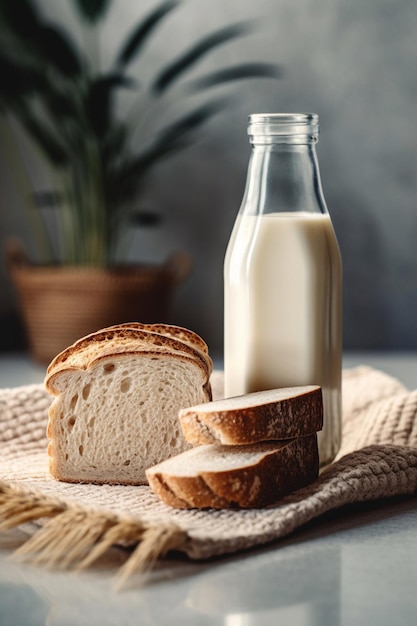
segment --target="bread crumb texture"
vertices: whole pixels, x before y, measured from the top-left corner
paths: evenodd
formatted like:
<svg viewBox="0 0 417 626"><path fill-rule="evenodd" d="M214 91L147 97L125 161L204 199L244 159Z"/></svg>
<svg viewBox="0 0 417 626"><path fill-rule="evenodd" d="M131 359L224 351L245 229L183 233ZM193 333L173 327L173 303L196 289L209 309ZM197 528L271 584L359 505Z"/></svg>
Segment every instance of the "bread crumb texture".
<svg viewBox="0 0 417 626"><path fill-rule="evenodd" d="M207 401L207 376L195 360L183 355L173 354L144 353L115 355L98 360L84 371L76 369L63 370L57 374L56 385L61 391L50 407L48 430L51 473L58 479L73 482L140 484L147 483L145 469L183 451L189 447L181 431L178 417L179 409Z"/></svg>

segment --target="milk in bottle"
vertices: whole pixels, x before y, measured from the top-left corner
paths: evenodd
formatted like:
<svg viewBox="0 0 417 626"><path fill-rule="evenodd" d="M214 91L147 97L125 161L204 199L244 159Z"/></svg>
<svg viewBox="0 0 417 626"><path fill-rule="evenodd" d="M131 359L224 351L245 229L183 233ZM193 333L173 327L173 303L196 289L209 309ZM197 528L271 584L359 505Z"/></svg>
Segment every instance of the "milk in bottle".
<svg viewBox="0 0 417 626"><path fill-rule="evenodd" d="M342 275L340 254L332 224L322 193L315 150L318 133L318 119L316 114L272 114L250 116L249 132L253 146L244 198L226 252L224 271L225 301L224 334L225 395L230 396L272 388L316 384L322 386L324 406L324 429L319 435L320 464L325 465L333 459L340 445L341 427L342 314L341 307Z"/></svg>

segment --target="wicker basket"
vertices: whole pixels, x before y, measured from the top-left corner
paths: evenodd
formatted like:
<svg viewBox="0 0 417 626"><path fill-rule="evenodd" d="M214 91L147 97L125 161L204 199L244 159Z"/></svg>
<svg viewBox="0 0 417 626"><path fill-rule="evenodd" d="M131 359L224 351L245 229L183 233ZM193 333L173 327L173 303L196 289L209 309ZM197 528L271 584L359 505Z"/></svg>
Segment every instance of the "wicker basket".
<svg viewBox="0 0 417 626"><path fill-rule="evenodd" d="M22 249L15 246L8 246L7 260L10 273L18 298L32 356L37 361L46 364L58 353L79 338L89 333L113 324L135 320L143 322L168 322L169 310L174 288L188 276L191 265L189 256L182 252L175 253L162 265L145 265L121 267L113 269L63 266L41 267L31 265Z"/></svg>

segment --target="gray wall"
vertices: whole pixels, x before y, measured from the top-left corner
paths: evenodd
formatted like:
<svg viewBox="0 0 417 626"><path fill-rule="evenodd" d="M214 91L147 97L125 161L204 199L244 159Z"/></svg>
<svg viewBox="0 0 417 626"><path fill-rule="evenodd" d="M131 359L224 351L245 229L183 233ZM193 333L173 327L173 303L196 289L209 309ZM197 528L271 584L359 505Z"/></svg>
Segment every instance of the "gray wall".
<svg viewBox="0 0 417 626"><path fill-rule="evenodd" d="M339 241L344 263L344 315L346 348L417 349L417 42L417 1L411 0L240 0L189 0L166 21L159 38L153 40L147 51L145 66L139 65L144 79L198 36L221 25L249 17L264 17L258 32L215 51L200 67L207 70L245 60L269 60L283 64L286 73L280 81L249 81L226 91L235 96L228 110L211 122L195 146L163 163L149 180L145 200L165 215L163 228L136 235L130 258L159 259L178 247L188 250L195 260L192 277L182 286L175 302L175 321L201 332L215 353L222 351L222 268L225 249L242 196L249 154L246 132L247 115L252 112L315 111L321 116L321 137L318 149L324 191ZM118 0L108 17L102 39L103 63L114 54L119 35L127 31L135 18L156 4L152 1ZM2 162L0 227L2 238L11 231L22 231L18 195L11 185L7 162ZM42 5L69 23L72 19L66 3L43 0ZM15 299L3 272L1 312L13 309ZM180 106L173 91L170 104L176 112ZM159 126L156 112L149 124Z"/></svg>

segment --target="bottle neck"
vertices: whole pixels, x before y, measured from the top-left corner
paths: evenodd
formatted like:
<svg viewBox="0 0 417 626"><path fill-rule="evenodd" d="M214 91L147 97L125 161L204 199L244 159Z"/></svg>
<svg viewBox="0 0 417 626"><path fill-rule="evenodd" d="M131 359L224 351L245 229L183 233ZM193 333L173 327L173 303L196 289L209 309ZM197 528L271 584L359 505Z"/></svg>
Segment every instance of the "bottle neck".
<svg viewBox="0 0 417 626"><path fill-rule="evenodd" d="M247 214L259 214L277 212L294 212L327 213L327 209L322 190L319 169L315 147L315 140L310 137L300 141L299 136L295 141L272 137L252 137L253 148L249 165L247 180L241 211Z"/></svg>

